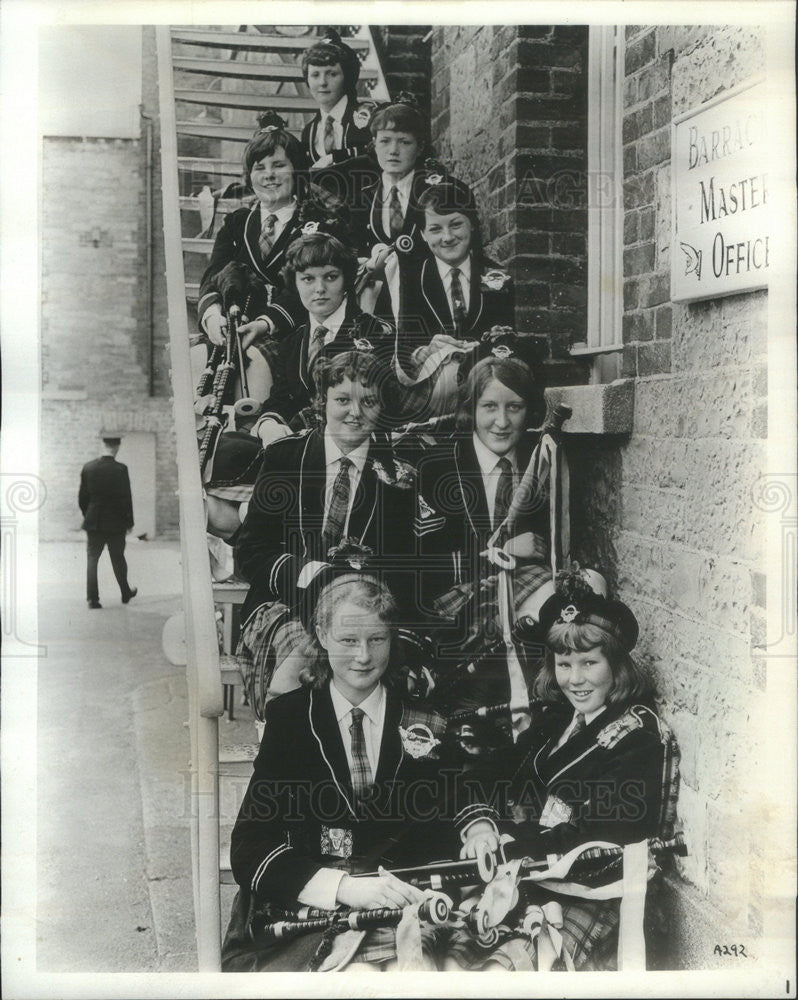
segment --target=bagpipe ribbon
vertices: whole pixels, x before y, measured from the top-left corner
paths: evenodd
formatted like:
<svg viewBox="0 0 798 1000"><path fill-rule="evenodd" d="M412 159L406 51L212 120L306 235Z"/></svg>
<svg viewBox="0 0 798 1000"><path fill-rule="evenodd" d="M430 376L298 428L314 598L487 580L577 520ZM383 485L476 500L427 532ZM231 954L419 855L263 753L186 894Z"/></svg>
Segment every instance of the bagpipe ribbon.
<svg viewBox="0 0 798 1000"><path fill-rule="evenodd" d="M511 575L509 570L503 569L499 571L498 590L499 615L506 652L506 662L510 686L510 704L527 704L529 700L529 692L512 635L514 620L514 612ZM513 740L517 741L519 736L531 723L531 716L527 711L512 711L512 724Z"/></svg>
<svg viewBox="0 0 798 1000"><path fill-rule="evenodd" d="M645 970L645 946L643 922L648 875L648 843L644 840L623 847L623 877L608 885L593 887L579 883L564 881L574 864L582 853L591 848L617 848L618 845L597 841L580 845L552 863L547 870L528 872L523 878L541 887L559 894L593 900L604 900L620 898L620 918L618 956L618 968L624 970Z"/></svg>
<svg viewBox="0 0 798 1000"><path fill-rule="evenodd" d="M426 900L444 894L425 889L423 901L404 907L401 919L396 929L395 944L397 967L397 971L417 971L430 968L430 964L424 956L422 946L421 921L419 914L419 908ZM452 900L446 895L446 899L450 909L454 906Z"/></svg>
<svg viewBox="0 0 798 1000"><path fill-rule="evenodd" d="M551 971L555 961L561 958L568 971L575 971L572 957L564 947L561 931L563 924L563 913L561 905L556 901L552 900L540 906L536 905L528 905L522 926L525 933L529 936L531 941L537 943L537 971L546 972Z"/></svg>

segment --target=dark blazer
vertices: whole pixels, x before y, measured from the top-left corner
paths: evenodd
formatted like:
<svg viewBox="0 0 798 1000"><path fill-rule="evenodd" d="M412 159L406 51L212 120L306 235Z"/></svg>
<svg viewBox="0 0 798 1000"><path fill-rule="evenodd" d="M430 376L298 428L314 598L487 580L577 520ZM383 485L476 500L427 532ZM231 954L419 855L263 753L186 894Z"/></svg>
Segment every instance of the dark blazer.
<svg viewBox="0 0 798 1000"><path fill-rule="evenodd" d="M415 349L428 344L436 334L445 334L465 340L479 340L484 333L496 325L514 327L514 291L509 274L489 258L478 259L472 254L469 306L464 326L457 334L446 293L434 256L409 260L402 272L402 313L397 338L397 357L411 375L409 357Z"/></svg>
<svg viewBox="0 0 798 1000"><path fill-rule="evenodd" d="M674 773L670 735L650 708L636 704L624 709L611 705L549 757L549 753L573 718L573 707L564 702L537 703L530 727L519 738L515 745L463 779L455 822L460 827L482 816L496 821L502 831L511 832L523 849L539 859L551 852L564 852L591 839L623 844L670 832L663 830L669 776Z"/></svg>
<svg viewBox="0 0 798 1000"><path fill-rule="evenodd" d="M333 150L332 155L333 163L339 163L365 153L372 139L367 122L365 127L359 127L353 121L353 115L358 109L358 99L349 96L344 114L341 119L343 147ZM315 163L320 157L316 149L317 132L321 121L320 109L305 125L301 134L301 141L311 163Z"/></svg>
<svg viewBox="0 0 798 1000"><path fill-rule="evenodd" d="M493 531L483 479L471 434L452 438L416 456L418 493L414 532L422 567L421 598L423 610L431 611L433 599L456 585L476 580L490 571L481 556ZM534 531L544 542L548 533L548 504L527 511L517 523L517 532ZM537 440L534 432L526 435L519 447L517 459L522 476Z"/></svg>
<svg viewBox="0 0 798 1000"><path fill-rule="evenodd" d="M264 603L279 600L293 607L300 600L297 584L303 566L310 561L326 561L322 538L326 476L323 431L310 431L277 440L266 448L246 517L237 537L236 555L241 574L251 585L242 612L244 619ZM350 516L349 535L370 548L387 566L386 581L400 600L414 597L401 582L416 564L412 558L412 526L414 495L414 470L408 465L394 460L389 449L372 441Z"/></svg>
<svg viewBox="0 0 798 1000"><path fill-rule="evenodd" d="M134 522L130 484L127 466L117 461L110 455L104 455L85 464L82 468L78 501L83 517L82 528L87 531L101 532L105 534L121 534L133 527Z"/></svg>
<svg viewBox="0 0 798 1000"><path fill-rule="evenodd" d="M308 369L308 352L312 330L307 311L303 310L302 319L296 329L278 345L273 374L274 381L270 396L264 405L264 412L287 423L301 410L310 404L315 394L315 387ZM364 338L388 359L393 351L393 328L360 309L353 297L349 295L344 320L333 341L322 349L323 356L330 357L354 348L356 339Z"/></svg>
<svg viewBox="0 0 798 1000"><path fill-rule="evenodd" d="M385 719L373 797L365 814L354 811L350 772L328 685L319 689L299 688L266 705L265 730L253 772L231 836L231 870L240 886L223 947L223 968L227 971L253 971L261 968L302 970L319 942L319 936L259 948L248 935L251 917L272 907L295 908L300 890L321 867L340 868L347 872L376 871L378 865L400 867L455 856L459 843L451 823L445 823L446 782L439 776L445 762L446 747L442 742L427 755L415 758L404 749L400 730L415 724L427 725L434 738L442 741L446 724L440 715L406 703L387 688ZM326 829L346 838L352 855L345 858Z"/></svg>
<svg viewBox="0 0 798 1000"><path fill-rule="evenodd" d="M266 259L262 257L258 242L261 230L261 205L256 200L252 206L238 209L227 216L216 238L210 262L200 283L198 307L198 319L200 323L210 304L219 304L224 310L234 303L224 300L219 280L220 272L233 261L246 266L248 279L246 301L236 302L250 320L265 315L274 323L278 337L286 336L301 320L303 310L298 297L293 290L285 290L280 271L285 262L285 253L290 243L301 234L297 210L282 231Z"/></svg>

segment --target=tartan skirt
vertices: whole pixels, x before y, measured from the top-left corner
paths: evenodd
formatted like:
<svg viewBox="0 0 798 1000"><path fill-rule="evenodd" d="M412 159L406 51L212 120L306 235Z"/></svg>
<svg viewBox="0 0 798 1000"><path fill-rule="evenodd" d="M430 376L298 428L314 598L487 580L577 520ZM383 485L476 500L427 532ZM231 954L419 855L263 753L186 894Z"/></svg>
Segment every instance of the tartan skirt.
<svg viewBox="0 0 798 1000"><path fill-rule="evenodd" d="M620 907L619 900L594 901L584 900L565 902L563 897L559 897L562 902L563 924L561 930L563 945L573 959L575 970L607 971L617 969L617 935ZM445 953L439 960L451 959L460 968L471 971L481 970L487 963L495 963L508 971L537 968L537 944L508 925L500 924L499 929L499 941L488 949L468 932L459 928L452 929L448 941L439 943L445 948ZM566 968L561 958L555 964L552 971L561 971Z"/></svg>
<svg viewBox="0 0 798 1000"><path fill-rule="evenodd" d="M299 619L293 616L288 606L280 602L273 602L257 608L243 625L236 653L238 663L245 689L251 693L255 687L265 692L272 686L272 681L279 669L290 654L303 651L311 646L311 639ZM280 690L272 692L273 696L299 686L298 670L294 684L291 678L281 678ZM308 653L307 660L309 665L313 657ZM255 698L253 705L257 706L260 699Z"/></svg>

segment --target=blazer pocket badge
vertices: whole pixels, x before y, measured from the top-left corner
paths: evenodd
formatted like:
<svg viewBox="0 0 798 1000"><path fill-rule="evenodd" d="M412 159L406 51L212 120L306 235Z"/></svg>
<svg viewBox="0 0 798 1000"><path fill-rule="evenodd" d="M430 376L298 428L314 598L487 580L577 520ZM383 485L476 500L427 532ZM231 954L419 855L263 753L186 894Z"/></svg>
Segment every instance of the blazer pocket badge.
<svg viewBox="0 0 798 1000"><path fill-rule="evenodd" d="M572 811L571 807L556 795L550 795L545 804L539 820L539 825L547 828L551 828L560 824L570 822L572 815Z"/></svg>
<svg viewBox="0 0 798 1000"><path fill-rule="evenodd" d="M345 828L333 828L321 824L321 841L320 846L322 855L349 859L353 852L353 839L352 830Z"/></svg>
<svg viewBox="0 0 798 1000"><path fill-rule="evenodd" d="M445 522L445 517L438 515L434 508L425 500L423 496L419 493L417 497L418 505L418 511L414 521L414 528L415 533L418 537L432 531L438 530L444 526Z"/></svg>
<svg viewBox="0 0 798 1000"><path fill-rule="evenodd" d="M481 286L483 290L498 291L503 291L509 284L511 280L509 273L499 268L488 269L481 277Z"/></svg>
<svg viewBox="0 0 798 1000"><path fill-rule="evenodd" d="M403 749L410 756L415 759L428 756L441 741L434 737L430 728L422 723L415 723L406 728L399 726L399 731Z"/></svg>

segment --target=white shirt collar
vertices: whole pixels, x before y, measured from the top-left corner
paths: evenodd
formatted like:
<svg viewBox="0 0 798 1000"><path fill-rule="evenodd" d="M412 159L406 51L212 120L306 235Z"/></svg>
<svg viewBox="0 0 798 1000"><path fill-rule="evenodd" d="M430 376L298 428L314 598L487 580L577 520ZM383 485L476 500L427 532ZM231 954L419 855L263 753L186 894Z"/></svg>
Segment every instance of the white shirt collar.
<svg viewBox="0 0 798 1000"><path fill-rule="evenodd" d="M377 687L357 706L353 706L349 701L337 688L333 679L330 683L330 694L336 718L339 724L355 707L361 708L372 724L377 725L380 721L385 693L383 683L378 683Z"/></svg>
<svg viewBox="0 0 798 1000"><path fill-rule="evenodd" d="M494 471L495 467L502 457L506 457L510 460L513 470L517 472L517 462L515 448L504 456L498 456L489 449L484 444L474 431L473 436L473 443L479 465L483 475L487 475Z"/></svg>
<svg viewBox="0 0 798 1000"><path fill-rule="evenodd" d="M326 117L330 117L340 124L345 113L348 99L346 93L328 113L320 109L321 117L321 124L323 128Z"/></svg>
<svg viewBox="0 0 798 1000"><path fill-rule="evenodd" d="M603 704L600 708L589 714L574 712L574 716L568 729L572 728L575 723L577 714L583 714L585 719L585 725L588 725L603 712L604 712L607 706Z"/></svg>
<svg viewBox="0 0 798 1000"><path fill-rule="evenodd" d="M331 315L324 320L319 320L309 313L309 318L310 332L311 336L318 327L323 326L329 331L325 336L325 344L330 343L336 336L345 319L347 304L347 296L344 296L342 303Z"/></svg>
<svg viewBox="0 0 798 1000"><path fill-rule="evenodd" d="M435 262L440 276L448 290L447 280L454 267L436 257ZM470 254L457 266L461 274L470 284L471 278L471 259Z"/></svg>
<svg viewBox="0 0 798 1000"><path fill-rule="evenodd" d="M398 189L400 200L404 203L409 201L410 194L415 172L416 171L412 170L399 181L395 181L384 172L382 176L382 181L384 197L386 200L390 195L394 183Z"/></svg>
<svg viewBox="0 0 798 1000"><path fill-rule="evenodd" d="M271 210L261 203L260 205L262 226L269 214L275 215L279 223L283 224L287 223L294 213L297 207L296 198L293 198L288 204L278 209Z"/></svg>
<svg viewBox="0 0 798 1000"><path fill-rule="evenodd" d="M325 464L327 468L334 463L339 461L343 457L343 453L338 446L327 429L325 428L324 434L325 456ZM352 461L361 475L368 456L370 442L370 437L354 450L347 453L346 457Z"/></svg>

